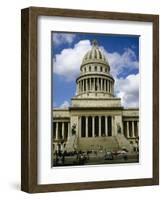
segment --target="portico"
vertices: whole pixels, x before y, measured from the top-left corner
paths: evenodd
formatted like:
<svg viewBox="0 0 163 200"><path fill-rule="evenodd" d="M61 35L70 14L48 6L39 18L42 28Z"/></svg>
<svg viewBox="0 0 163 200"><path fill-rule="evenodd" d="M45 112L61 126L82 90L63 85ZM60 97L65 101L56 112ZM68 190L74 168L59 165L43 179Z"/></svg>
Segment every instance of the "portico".
<svg viewBox="0 0 163 200"><path fill-rule="evenodd" d="M81 116L78 118L79 122L79 137L102 137L100 136L105 137L103 136L107 137L112 136L112 117L110 116Z"/></svg>

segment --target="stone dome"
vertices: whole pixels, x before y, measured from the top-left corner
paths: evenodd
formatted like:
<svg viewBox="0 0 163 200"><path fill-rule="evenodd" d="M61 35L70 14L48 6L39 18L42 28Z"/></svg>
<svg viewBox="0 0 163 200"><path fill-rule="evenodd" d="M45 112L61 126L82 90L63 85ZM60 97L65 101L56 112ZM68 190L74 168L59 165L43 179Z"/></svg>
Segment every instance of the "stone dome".
<svg viewBox="0 0 163 200"><path fill-rule="evenodd" d="M98 44L96 40L92 41L92 46L91 50L88 51L85 55L83 59L82 64L83 65L91 63L99 63L107 65L109 65L107 60L104 54L99 48Z"/></svg>
<svg viewBox="0 0 163 200"><path fill-rule="evenodd" d="M76 81L77 85L77 89L76 93L77 97L82 98L105 98L103 97L109 98L114 96L114 79L110 73L110 67L104 54L99 47L97 42L95 39L92 43L92 48L85 55L83 59L83 61L80 68L80 73L79 77L77 77Z"/></svg>

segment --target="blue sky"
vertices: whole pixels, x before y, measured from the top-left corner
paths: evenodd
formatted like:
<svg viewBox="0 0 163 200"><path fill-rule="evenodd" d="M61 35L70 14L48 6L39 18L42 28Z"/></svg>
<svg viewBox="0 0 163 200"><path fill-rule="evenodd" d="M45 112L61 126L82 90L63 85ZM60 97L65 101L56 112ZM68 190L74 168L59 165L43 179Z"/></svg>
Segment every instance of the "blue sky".
<svg viewBox="0 0 163 200"><path fill-rule="evenodd" d="M139 36L99 34L74 33L52 32L52 42L53 76L52 86L53 94L53 107L64 107L69 106L71 97L75 96L76 86L75 81L80 72L79 70L82 59L86 52L91 49L91 41L96 39L101 49L104 53L109 62L111 69L111 73L115 79L115 92L117 96L122 98L122 104L126 107L133 107L138 106L139 100Z"/></svg>

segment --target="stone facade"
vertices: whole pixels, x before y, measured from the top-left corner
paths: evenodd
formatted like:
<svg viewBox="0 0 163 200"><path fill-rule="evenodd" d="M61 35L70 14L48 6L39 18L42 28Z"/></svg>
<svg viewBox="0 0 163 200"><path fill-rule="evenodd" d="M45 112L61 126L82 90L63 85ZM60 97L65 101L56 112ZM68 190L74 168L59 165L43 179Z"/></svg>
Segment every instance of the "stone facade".
<svg viewBox="0 0 163 200"><path fill-rule="evenodd" d="M139 108L129 108L127 109L122 106L120 98L115 97L114 92L114 79L110 73L110 68L109 64L101 50L100 50L96 41L92 42L92 49L85 54L80 69L80 74L76 81L76 95L71 100L71 105L69 108L61 109L57 108L53 109L53 151L64 150L69 151L80 150L84 151L106 149L104 150L116 151L124 148L131 152L135 149L138 149L139 139Z"/></svg>

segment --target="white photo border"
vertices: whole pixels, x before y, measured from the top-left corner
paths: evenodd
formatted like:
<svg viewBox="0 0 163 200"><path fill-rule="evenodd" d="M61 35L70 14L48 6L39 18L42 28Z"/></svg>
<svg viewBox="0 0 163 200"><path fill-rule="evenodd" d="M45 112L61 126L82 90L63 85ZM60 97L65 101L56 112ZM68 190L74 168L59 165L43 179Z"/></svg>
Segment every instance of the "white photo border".
<svg viewBox="0 0 163 200"><path fill-rule="evenodd" d="M152 22L139 22L111 20L92 19L74 18L47 16L38 16L38 42L37 40L38 47L38 53L37 51L38 59L37 61L38 65L38 135L38 147L37 151L38 159L38 184L72 183L77 182L102 181L147 178L152 178L153 174L152 162L153 160L153 155L152 151L153 147L152 140L153 142L152 129L153 131L152 110L152 64L153 62L152 57L153 53L152 46ZM127 164L105 165L59 168L51 168L51 100L52 102L51 93L51 31L76 32L83 32L83 30L87 30L87 32L115 34L140 35L140 51L139 58L140 82L140 149L140 164ZM141 130L145 130L146 131L141 134Z"/></svg>

